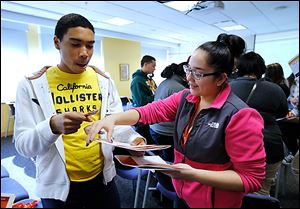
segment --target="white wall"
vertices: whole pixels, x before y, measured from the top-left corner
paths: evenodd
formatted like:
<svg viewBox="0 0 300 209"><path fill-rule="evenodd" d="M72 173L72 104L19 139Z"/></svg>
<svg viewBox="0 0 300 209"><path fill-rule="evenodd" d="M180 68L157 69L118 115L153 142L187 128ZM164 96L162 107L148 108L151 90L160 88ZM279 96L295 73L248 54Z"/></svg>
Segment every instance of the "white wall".
<svg viewBox="0 0 300 209"><path fill-rule="evenodd" d="M264 58L266 66L267 65L273 63L278 63L283 67L284 73L285 78L286 78L292 73L291 69L288 64L288 63L292 58L298 54L299 54L299 39L291 39L289 40L281 40L258 43L257 43L255 47L255 52L259 54Z"/></svg>
<svg viewBox="0 0 300 209"><path fill-rule="evenodd" d="M161 73L167 65L169 65L168 59L167 56L167 52L168 52L167 48L160 48L152 46L152 47L148 45L143 45L142 43L141 52L141 60L144 55L148 55L153 56L156 60L156 70L155 70L153 79L155 82L157 86L165 79L160 76ZM139 65L140 67L140 64Z"/></svg>
<svg viewBox="0 0 300 209"><path fill-rule="evenodd" d="M13 23L10 25L11 27L1 20L1 102L8 102L15 101L16 92L17 88L17 84L24 76L30 72L27 53L28 49L27 42L27 27L21 24ZM18 26L17 29L13 29L12 26Z"/></svg>

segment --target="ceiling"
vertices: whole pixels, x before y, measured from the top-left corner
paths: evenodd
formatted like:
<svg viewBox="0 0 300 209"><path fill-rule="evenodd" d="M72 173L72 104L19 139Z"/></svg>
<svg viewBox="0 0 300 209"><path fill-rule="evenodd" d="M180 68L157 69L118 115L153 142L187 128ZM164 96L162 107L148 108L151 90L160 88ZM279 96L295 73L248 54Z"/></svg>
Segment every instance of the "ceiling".
<svg viewBox="0 0 300 209"><path fill-rule="evenodd" d="M299 38L299 1L223 1L224 5L224 9L210 10L201 11L195 10L187 14L168 7L157 1L1 1L1 20L6 21L25 22L34 23L53 28L57 20L63 15L69 13L78 13L83 15L89 19L96 29L96 35L129 39L134 40L150 40L155 44L159 44L171 47L180 44L187 44L193 42L200 42L215 39L219 33L227 33L213 24L220 24L232 21L247 27L249 29L226 32L246 37L252 35L261 36L279 34L281 36L292 33ZM118 16L135 22L131 24L123 26L114 26L102 21Z"/></svg>

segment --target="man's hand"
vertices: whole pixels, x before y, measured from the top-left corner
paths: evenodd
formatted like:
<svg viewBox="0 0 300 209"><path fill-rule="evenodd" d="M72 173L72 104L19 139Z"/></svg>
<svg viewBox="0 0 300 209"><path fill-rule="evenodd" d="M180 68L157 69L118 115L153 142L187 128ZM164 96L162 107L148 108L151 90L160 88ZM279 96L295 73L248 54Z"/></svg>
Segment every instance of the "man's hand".
<svg viewBox="0 0 300 209"><path fill-rule="evenodd" d="M145 139L143 138L137 137L139 138L134 139L131 143L132 146L141 145L145 145L146 143L145 144ZM139 157L144 156L145 152L143 151L136 151L128 150L129 153L134 156L138 156Z"/></svg>
<svg viewBox="0 0 300 209"><path fill-rule="evenodd" d="M54 134L69 134L77 132L81 125L83 121L91 122L93 121L84 114L80 112L65 112L65 113L57 115L52 116L50 120L50 125L51 129Z"/></svg>

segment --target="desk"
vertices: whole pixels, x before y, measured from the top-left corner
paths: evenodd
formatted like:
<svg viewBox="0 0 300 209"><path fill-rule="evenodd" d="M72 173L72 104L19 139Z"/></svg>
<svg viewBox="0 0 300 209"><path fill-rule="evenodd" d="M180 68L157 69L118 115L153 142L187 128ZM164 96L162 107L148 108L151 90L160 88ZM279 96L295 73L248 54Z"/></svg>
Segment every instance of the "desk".
<svg viewBox="0 0 300 209"><path fill-rule="evenodd" d="M298 117L292 116L294 117L290 117L286 118L288 117L276 119L277 122L280 123L299 123L299 117Z"/></svg>

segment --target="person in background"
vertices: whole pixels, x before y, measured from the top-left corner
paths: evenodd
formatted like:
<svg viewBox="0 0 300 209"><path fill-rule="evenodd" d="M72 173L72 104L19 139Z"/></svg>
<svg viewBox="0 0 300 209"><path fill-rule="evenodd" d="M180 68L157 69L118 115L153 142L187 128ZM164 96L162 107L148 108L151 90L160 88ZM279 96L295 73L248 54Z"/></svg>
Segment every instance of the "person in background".
<svg viewBox="0 0 300 209"><path fill-rule="evenodd" d="M289 97L290 93L290 91L286 80L284 77L284 73L282 67L279 63L273 63L266 66L265 78L268 79L273 82L280 86L284 92L287 98Z"/></svg>
<svg viewBox="0 0 300 209"><path fill-rule="evenodd" d="M149 55L144 55L141 61L141 69L138 69L132 76L132 80L130 88L131 89L133 104L134 107L138 107L143 106L154 101L154 95L157 87L155 81L151 78L153 78L156 65L156 59L153 57ZM149 125L146 125L138 124L135 126L135 130L147 139L149 145L154 143L152 138L151 138Z"/></svg>
<svg viewBox="0 0 300 209"><path fill-rule="evenodd" d="M261 189L258 193L264 195L270 195L271 186L275 183L275 176L281 165L281 162L284 157L282 134L275 118L281 118L286 116L288 111L286 96L280 86L272 82L261 79L262 75L265 73L266 69L265 63L262 57L258 54L254 52L248 52L240 57L238 65L238 78L229 82L233 92L251 107L256 109L262 116L264 120L264 145L266 152L266 176Z"/></svg>
<svg viewBox="0 0 300 209"><path fill-rule="evenodd" d="M182 65L187 65L189 61L178 64L173 63L165 68L161 73L161 77L166 78L158 87L155 93L154 101L157 101L166 98L174 93L182 90L188 88L188 83L186 79L186 75ZM150 133L152 138L156 144L167 144L171 145L171 148L160 150L160 154L161 158L168 162L174 162L174 147L173 138L175 122L163 122L159 123L150 125ZM160 172L156 172L156 178L161 185L165 188L169 190L175 192L172 182L170 177Z"/></svg>
<svg viewBox="0 0 300 209"><path fill-rule="evenodd" d="M111 137L115 125L133 125L137 123L150 124L175 121L174 136L174 164L169 166L176 169L162 172L171 176L176 192L180 199L178 205L198 208L219 207L229 208L234 207L240 207L245 193L259 191L265 175L265 152L263 144L263 119L255 109L250 108L232 92L227 82L228 76L232 72L234 61L229 49L226 44L215 41L202 44L193 52L188 65L184 66L190 89L183 90L161 100L153 102L142 107L132 109L123 113L113 114L99 121L93 123L91 130L87 136L86 141L92 140L98 132L103 129L107 131L107 139Z"/></svg>
<svg viewBox="0 0 300 209"><path fill-rule="evenodd" d="M288 152L284 158L282 163L289 164L290 164L299 149L299 144L298 140L300 139L299 134L299 123L292 122L286 121L281 121L279 124L282 132L283 134L283 139L288 150ZM290 94L288 98L287 98L289 109L289 111L287 117L299 117L299 77L298 75L295 79L295 75L293 73L287 78L290 89Z"/></svg>
<svg viewBox="0 0 300 209"><path fill-rule="evenodd" d="M188 83L186 79L186 75L182 65L186 65L189 62L185 62L178 64L173 63L165 68L161 73L161 77L166 78L158 87L155 93L154 101L157 101L166 98L174 93L182 90L188 88ZM150 133L153 139L156 144L168 144L172 145L172 149L161 150L160 156L166 161L173 162L174 158L173 144L174 122L165 122L161 123L150 125Z"/></svg>
<svg viewBox="0 0 300 209"><path fill-rule="evenodd" d="M294 116L298 117L299 115L299 73L296 77L293 73L288 77L288 85L289 83L290 93L288 98L289 108L289 116Z"/></svg>
<svg viewBox="0 0 300 209"><path fill-rule="evenodd" d="M134 107L138 107L143 106L154 101L154 94L156 90L157 87L153 79L152 80L153 77L156 65L156 59L153 57L149 55L144 55L141 61L141 69L138 69L132 76L132 80L130 88L132 93L133 105Z"/></svg>
<svg viewBox="0 0 300 209"><path fill-rule="evenodd" d="M78 14L71 13L63 16L59 19L55 28L54 45L60 54L60 62L57 66L46 67L21 81L17 90L14 132L16 149L23 157L36 157L36 170L37 194L41 199L44 208L113 208L120 207L120 198L114 180L116 172L113 162L112 146L93 142L88 147L84 141L86 134L84 130L92 121L101 119L107 115L123 111L120 98L113 81L105 74L95 67L87 66L93 54L94 38L94 27L86 18ZM115 139L134 144L145 144L143 137L138 134L129 126L116 127L114 134ZM98 133L95 138L101 138Z"/></svg>
<svg viewBox="0 0 300 209"><path fill-rule="evenodd" d="M224 42L229 48L234 58L234 66L232 72L232 73L229 77L229 81L233 79L237 78L237 72L238 70L236 66L241 55L245 53L246 49L246 44L244 40L239 36L231 34L227 34L224 33L220 34L219 34L217 38L217 41L222 42Z"/></svg>

